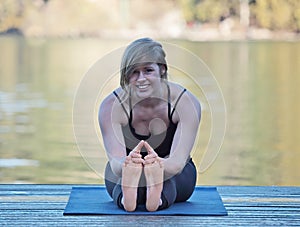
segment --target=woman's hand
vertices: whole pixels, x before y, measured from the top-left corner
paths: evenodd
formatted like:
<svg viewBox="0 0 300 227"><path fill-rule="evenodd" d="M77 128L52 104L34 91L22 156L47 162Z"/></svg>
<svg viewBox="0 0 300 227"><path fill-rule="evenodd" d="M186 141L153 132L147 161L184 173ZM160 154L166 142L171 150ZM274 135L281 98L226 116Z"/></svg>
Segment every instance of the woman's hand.
<svg viewBox="0 0 300 227"><path fill-rule="evenodd" d="M141 150L144 145L145 142L143 141L144 140L140 141L138 145L130 152L128 156L126 156L125 163L125 165L131 163L140 164L144 164L144 159L142 159L142 155L140 153Z"/></svg>
<svg viewBox="0 0 300 227"><path fill-rule="evenodd" d="M151 146L146 142L144 142L144 145L148 153L149 154L145 156L144 161L144 165L156 163L154 162L158 162L162 168L163 166L163 158L160 158Z"/></svg>

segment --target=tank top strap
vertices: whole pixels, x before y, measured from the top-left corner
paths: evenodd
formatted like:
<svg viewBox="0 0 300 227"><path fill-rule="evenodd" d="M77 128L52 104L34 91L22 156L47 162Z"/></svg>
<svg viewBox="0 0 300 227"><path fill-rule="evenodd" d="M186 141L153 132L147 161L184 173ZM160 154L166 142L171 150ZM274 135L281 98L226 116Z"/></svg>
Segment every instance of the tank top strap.
<svg viewBox="0 0 300 227"><path fill-rule="evenodd" d="M169 84L166 82L168 93L168 113L169 121L172 122L171 115L171 101L170 88Z"/></svg>
<svg viewBox="0 0 300 227"><path fill-rule="evenodd" d="M124 105L123 104L123 103L118 94L117 94L114 90L113 93L116 97L121 105L128 119L130 119L130 117Z"/></svg>
<svg viewBox="0 0 300 227"><path fill-rule="evenodd" d="M178 97L175 103L172 111L170 115L169 114L170 117L171 122L172 120L172 118L175 111L177 105L182 96L186 91L186 89L184 88Z"/></svg>

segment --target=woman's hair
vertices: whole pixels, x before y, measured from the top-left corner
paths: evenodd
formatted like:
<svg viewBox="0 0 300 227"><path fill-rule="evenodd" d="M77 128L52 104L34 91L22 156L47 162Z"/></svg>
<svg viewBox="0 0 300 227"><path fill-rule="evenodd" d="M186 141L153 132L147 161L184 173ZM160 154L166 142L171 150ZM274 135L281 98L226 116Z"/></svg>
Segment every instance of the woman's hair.
<svg viewBox="0 0 300 227"><path fill-rule="evenodd" d="M166 55L163 49L161 44L149 38L144 38L133 41L125 50L122 59L121 63L120 72L120 84L123 89L128 85L129 81L129 76L135 68L139 65L147 63L155 63L159 65L161 74L161 78L167 79L167 64L165 59Z"/></svg>

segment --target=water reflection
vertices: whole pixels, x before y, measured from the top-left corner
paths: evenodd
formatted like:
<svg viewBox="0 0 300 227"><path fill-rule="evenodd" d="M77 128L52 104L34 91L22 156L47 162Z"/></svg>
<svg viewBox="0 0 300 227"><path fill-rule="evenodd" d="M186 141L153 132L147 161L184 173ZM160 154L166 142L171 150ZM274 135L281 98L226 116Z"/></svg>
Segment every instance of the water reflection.
<svg viewBox="0 0 300 227"><path fill-rule="evenodd" d="M222 86L227 103L228 117L228 128L223 150L213 169L221 171L229 184L246 184L291 185L299 185L299 173L297 166L300 159L300 138L297 129L300 125L299 117L299 104L296 100L300 93L296 87L299 82L299 64L295 63L299 60L299 43L271 42L242 43L220 44L218 53L222 55L222 62L216 56L210 56L210 64ZM224 165L224 159L226 164L230 161L230 165ZM215 51L209 52L214 55Z"/></svg>
<svg viewBox="0 0 300 227"><path fill-rule="evenodd" d="M74 94L82 76L93 62L106 53L127 43L123 40L68 40L54 39L50 40L11 38L0 37L0 183L98 183L104 182L86 164L77 149L73 134L72 123L72 107ZM300 104L298 100L300 93L298 86L300 82L300 43L278 42L210 42L202 43L182 41L175 41L181 46L191 50L204 60L214 73L223 91L227 106L228 124L224 144L216 162L209 170L199 175L198 184L253 185L300 185L298 165L300 161L300 138L297 130L300 126ZM198 151L194 154L196 162L200 163L203 148L198 146ZM187 81L183 80L188 89L193 90L193 85ZM207 139L205 126L199 137ZM101 147L98 152L104 153ZM187 67L191 67L187 61Z"/></svg>
<svg viewBox="0 0 300 227"><path fill-rule="evenodd" d="M20 159L0 159L0 168L13 168L23 166L39 166L39 162L36 160Z"/></svg>
<svg viewBox="0 0 300 227"><path fill-rule="evenodd" d="M75 64L61 52L61 41L45 42L15 38L1 38L0 73L0 131L1 137L0 142L1 160L6 160L10 168L6 168L4 164L0 166L0 178L2 183L12 183L16 182L29 183L57 183L86 182L97 179L95 174L90 171L78 153L73 137L71 116L73 95L76 89L75 85L83 74L77 75L72 68L77 72ZM38 165L24 160L31 160L38 161Z"/></svg>

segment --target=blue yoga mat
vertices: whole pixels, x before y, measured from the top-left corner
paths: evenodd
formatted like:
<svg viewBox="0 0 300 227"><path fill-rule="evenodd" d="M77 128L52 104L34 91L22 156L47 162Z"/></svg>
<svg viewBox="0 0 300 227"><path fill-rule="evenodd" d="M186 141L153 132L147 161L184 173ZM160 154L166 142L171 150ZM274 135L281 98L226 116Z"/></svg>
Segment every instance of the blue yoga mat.
<svg viewBox="0 0 300 227"><path fill-rule="evenodd" d="M227 215L227 212L220 197L216 187L196 187L194 192L190 199L186 202L176 203L167 209L154 212L150 212L146 211L145 206L138 206L136 212L127 212L115 205L103 186L84 186L82 187L73 187L68 202L64 211L64 215L169 215L212 216L220 216Z"/></svg>

